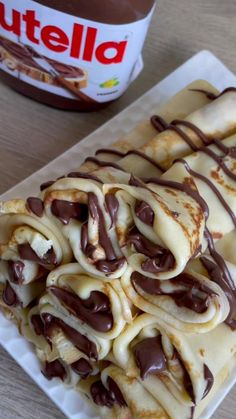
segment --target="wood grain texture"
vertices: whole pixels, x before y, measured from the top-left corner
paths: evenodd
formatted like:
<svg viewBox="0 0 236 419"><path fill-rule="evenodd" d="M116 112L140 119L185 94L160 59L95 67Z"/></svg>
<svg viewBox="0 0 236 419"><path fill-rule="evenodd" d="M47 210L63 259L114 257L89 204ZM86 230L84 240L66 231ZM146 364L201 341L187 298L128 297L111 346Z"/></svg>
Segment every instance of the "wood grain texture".
<svg viewBox="0 0 236 419"><path fill-rule="evenodd" d="M0 173L1 177L0 192L4 191L37 170L105 122L141 95L196 52L202 49L209 49L219 57L232 71L236 73L236 58L235 51L236 29L235 24L236 0L158 0L158 7L155 13L144 51L145 68L141 76L132 85L120 100L98 113L82 114L55 110L32 101L19 95L0 83L0 96L1 100L0 111ZM64 418L65 417L4 351L0 349L1 372L0 377L0 419L32 419L36 417L40 419ZM232 419L236 417L236 387L225 400L214 416L215 419Z"/></svg>

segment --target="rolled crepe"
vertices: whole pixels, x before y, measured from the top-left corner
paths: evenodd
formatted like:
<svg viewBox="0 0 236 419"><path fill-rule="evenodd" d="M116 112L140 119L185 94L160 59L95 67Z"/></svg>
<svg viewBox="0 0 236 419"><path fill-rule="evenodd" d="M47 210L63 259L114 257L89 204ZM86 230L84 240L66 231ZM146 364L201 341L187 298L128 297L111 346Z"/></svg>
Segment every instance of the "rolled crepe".
<svg viewBox="0 0 236 419"><path fill-rule="evenodd" d="M236 234L234 229L231 233L227 234L221 239L217 241L215 247L210 241L210 249L199 257L192 260L188 263L187 268L184 272L172 279L165 281L149 278L130 268L129 267L121 279L122 286L128 297L133 303L137 307L143 311L157 316L165 321L172 326L184 332L199 333L207 332L215 327L224 320L234 331L236 327L236 261L234 249L236 242Z"/></svg>
<svg viewBox="0 0 236 419"><path fill-rule="evenodd" d="M212 102L193 112L188 114L182 121L177 119L170 124L163 124L163 120L154 116L152 120L157 129L158 134L138 150L147 156L153 159L160 165L163 170L167 170L177 158L181 158L195 151L200 147L206 144L215 138L222 139L227 137L235 133L236 107L236 92L234 88L227 89ZM138 157L129 155L122 161L122 168L128 171L130 167L135 167L136 172L133 173L137 176L142 176L147 173L149 173L151 168L147 161L143 161L138 164ZM203 137L200 131L204 133Z"/></svg>
<svg viewBox="0 0 236 419"><path fill-rule="evenodd" d="M175 328L187 333L204 333L213 329L219 324L225 321L229 315L230 307L226 294L219 284L214 282L205 274L191 270L191 263L189 269L172 279L164 281L150 278L128 268L121 280L122 285L127 297L131 300L134 305L144 312L152 314L161 319Z"/></svg>
<svg viewBox="0 0 236 419"><path fill-rule="evenodd" d="M114 363L101 372L100 376L89 379L82 383L81 380L78 386L79 390L85 393L87 399L89 398L92 405L98 413L99 417L104 418L116 419L139 418L147 417L151 419L161 418L162 419L172 418L153 395L152 392L143 386L140 380L126 376L125 371L120 368ZM226 380L236 367L236 359L234 355L223 367L214 379L214 383L211 390L197 406L192 408L188 417L188 409L182 406L180 418L186 418L196 419L201 415L203 411L216 395Z"/></svg>
<svg viewBox="0 0 236 419"><path fill-rule="evenodd" d="M44 325L44 335L55 347L60 354L60 358L69 364L76 362L82 357L89 361L93 362L102 359L106 357L111 347L111 341L121 333L127 322L131 322L132 316L130 305L124 293L118 280L105 283L99 279L92 278L77 264L62 265L62 266L51 272L47 280L47 293L40 299L39 304L40 315Z"/></svg>
<svg viewBox="0 0 236 419"><path fill-rule="evenodd" d="M70 177L59 180L43 192L41 197L44 203L45 211L47 215L69 241L74 254L75 258L87 272L95 276L110 279L120 277L125 270L127 265L124 257L117 242L115 229L111 224L111 217L105 203L102 188L103 183L95 176L88 174L84 174L77 175L71 174L79 177Z"/></svg>
<svg viewBox="0 0 236 419"><path fill-rule="evenodd" d="M216 246L210 249L198 258L193 260L189 264L189 268L197 274L203 275L206 277L222 289L228 301L229 308L229 312L225 322L230 326L232 330L236 330L236 261L231 250L235 248L236 240L236 234L234 230L216 243Z"/></svg>
<svg viewBox="0 0 236 419"><path fill-rule="evenodd" d="M44 190L41 197L44 203L47 216L62 229L63 234L68 238L76 259L87 271L94 275L111 279L120 277L126 270L127 265L120 248L124 244L122 242L123 224L129 223L130 215L125 211L124 215L118 215L122 226L117 228L120 241L118 242L114 225L117 212L117 202L112 194L102 195L109 189L102 189L103 183L110 184L110 188L116 188L118 183L129 184L129 174L124 171L123 160L121 160L118 167L105 167L92 173L72 173L66 178L57 181ZM191 152L190 143L195 151L203 144L207 143L210 138L216 134L213 115L215 110L216 116L220 111L222 115L222 128L218 135L222 137L232 131L232 121L234 117L234 110L229 110L230 118L225 111L226 106L233 106L235 96L235 92L227 92L212 103L193 113L191 123L196 120L198 127L191 125L191 129L185 126L189 121L180 122L190 132L184 133L178 128L173 130L167 126L167 130L176 141L170 141L171 153L183 156ZM182 221L187 223L188 233L193 238L185 237L184 240L189 258L195 253L202 240L204 218L198 203L184 192L179 191L178 195L182 201L180 205L174 202L172 218L175 217L178 211L175 207L185 213ZM153 167L147 172L152 174L154 169L155 176L159 176L162 170L155 159L150 163L150 156L136 154L142 161L139 166L131 154L125 160L126 164L129 157L131 158L128 171L132 173L143 172L143 162L148 160L148 164ZM162 201L174 201L173 194L171 195L159 186L158 191L162 190ZM182 229L182 236L187 234L175 219L171 224L176 227L174 231L176 235ZM193 215L187 211L188 200L193 208ZM206 134L200 131L201 126L205 130ZM175 273L171 270L171 274L178 274L178 269ZM157 136L155 144L159 142ZM211 157L207 156L210 161Z"/></svg>
<svg viewBox="0 0 236 419"><path fill-rule="evenodd" d="M152 124L156 127L157 135L145 143L136 150L129 150L125 156L114 165L113 158L110 166L115 168L117 165L128 172L132 172L134 176L143 176L147 174L154 177L158 174L157 169L163 172L170 167L175 159L183 157L197 150L204 145L209 144L213 138L224 139L235 132L235 123L236 115L235 111L236 93L235 88L228 88L214 100L202 107L189 112L185 118L179 119L175 115L173 121L165 118L165 113L159 112L151 118ZM95 164L94 168L101 166L109 166L109 162L99 162L99 160L88 158L89 166L81 166L91 171L91 162ZM197 93L194 89L193 93Z"/></svg>
<svg viewBox="0 0 236 419"><path fill-rule="evenodd" d="M132 322L132 314L130 304L123 291L119 280L105 283L99 279L91 277L76 263L61 266L50 273L47 280L47 293L52 297L54 308L65 315L73 318L84 327L87 332L109 340L117 337L121 332L126 324Z"/></svg>
<svg viewBox="0 0 236 419"><path fill-rule="evenodd" d="M45 336L59 352L60 356L68 365L78 361L82 358L86 359L89 362L93 362L104 358L109 352L111 345L110 341L101 337L87 333L86 328L80 325L79 322L70 316L65 316L54 307L52 298L48 295L40 298L40 315L44 324L44 330Z"/></svg>
<svg viewBox="0 0 236 419"><path fill-rule="evenodd" d="M164 410L167 416L175 419L191 417L194 406L199 404L211 390L214 380L222 370L235 355L236 347L236 332L232 332L230 328L224 324L218 325L214 330L203 335L197 334L186 335L168 326L161 320L147 314L141 314L115 341L113 347L114 356L119 367L125 371L126 378L116 380L115 373L111 376L117 383L129 407L128 386L121 388L129 380L137 379L148 393L153 397ZM223 341L225 345L218 345L219 340Z"/></svg>
<svg viewBox="0 0 236 419"><path fill-rule="evenodd" d="M137 379L128 377L126 376L125 371L120 368L115 364L111 364L100 372L98 376L92 377L78 384L78 390L88 398L92 406L101 418L118 419L116 418L122 419L135 418L140 419L144 417L153 419L157 418L164 419L168 419L169 417L162 408L161 406L143 386Z"/></svg>
<svg viewBox="0 0 236 419"><path fill-rule="evenodd" d="M84 379L91 375L97 374L97 368L96 363L89 363L86 359L81 357L78 361L70 364L68 363L66 358L64 359L60 358L60 354L55 345L53 345L46 335L44 323L40 315L39 306L35 305L32 309L28 310L27 317L21 323L20 332L27 340L33 344L36 354L42 365L42 372L49 381L53 378L60 378L66 385L76 386L81 379Z"/></svg>
<svg viewBox="0 0 236 419"><path fill-rule="evenodd" d="M2 203L0 209L0 256L1 260L0 267L0 280L3 288L1 301L8 306L15 306L19 305L25 307L40 293L45 286L47 274L51 270L58 264L69 262L72 258L72 252L66 239L56 227L45 215L42 201L38 198L31 197L27 201L19 200L14 200ZM31 285L34 281L35 285Z"/></svg>
<svg viewBox="0 0 236 419"><path fill-rule="evenodd" d="M27 315L27 309L22 308L22 306L18 304L10 305L5 303L4 300L5 299L4 295L6 292L6 275L3 273L7 272L3 261L0 261L0 308L1 312L5 315L5 317L15 323L15 324L18 328L20 330L22 322L25 322L25 319Z"/></svg>
<svg viewBox="0 0 236 419"><path fill-rule="evenodd" d="M234 148L236 144L236 135L220 142L216 140L213 145L204 148L184 159L179 159L160 179L152 178L141 181L131 177L128 185L104 185L104 195L112 193L117 202L116 227L119 243L130 265L135 270L152 278L169 279L181 273L190 259L206 249L207 245L212 247L214 241L218 240L235 228L236 223L235 210L236 212L235 185Z"/></svg>
<svg viewBox="0 0 236 419"><path fill-rule="evenodd" d="M49 363L54 361L59 358L59 354L56 348L45 338L44 333L44 327L43 322L40 316L40 312L37 304L32 308L28 310L26 318L21 322L20 331L23 336L30 342L34 345L37 356L42 363L47 362Z"/></svg>
<svg viewBox="0 0 236 419"><path fill-rule="evenodd" d="M196 80L184 88L170 99L165 104L158 108L154 106L151 112L151 115L157 114L168 123L175 119L183 119L188 115L200 108L211 102L210 95L217 95L217 89L206 81L202 80ZM96 160L89 159L80 167L80 171L90 172L99 168L100 162L117 162L129 152L135 149L138 149L143 146L155 137L157 133L157 130L150 120L150 115L149 118L139 123L127 134L110 146L113 148L103 148L96 151ZM205 94L206 91L209 94Z"/></svg>

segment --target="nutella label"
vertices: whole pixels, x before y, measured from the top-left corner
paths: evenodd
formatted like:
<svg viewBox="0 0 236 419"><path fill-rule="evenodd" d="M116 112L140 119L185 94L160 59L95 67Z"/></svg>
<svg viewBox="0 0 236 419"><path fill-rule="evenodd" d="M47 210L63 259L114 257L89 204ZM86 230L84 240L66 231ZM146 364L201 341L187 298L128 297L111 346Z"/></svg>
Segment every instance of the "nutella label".
<svg viewBox="0 0 236 419"><path fill-rule="evenodd" d="M153 10L146 18L129 24L117 25L104 24L72 16L41 5L32 0L22 0L18 2L14 0L0 0L0 69L42 90L73 99L92 100L98 102L104 102L116 99L124 92L130 83L140 71L140 55Z"/></svg>

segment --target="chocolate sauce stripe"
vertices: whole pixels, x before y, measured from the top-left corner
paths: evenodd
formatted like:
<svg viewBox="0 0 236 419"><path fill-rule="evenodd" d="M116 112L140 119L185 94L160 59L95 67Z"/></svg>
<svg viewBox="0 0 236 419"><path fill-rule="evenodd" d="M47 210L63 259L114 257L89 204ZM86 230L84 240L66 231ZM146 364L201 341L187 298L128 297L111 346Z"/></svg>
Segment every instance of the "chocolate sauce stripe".
<svg viewBox="0 0 236 419"><path fill-rule="evenodd" d="M193 91L205 94L207 98L211 100L215 100L225 94L229 92L236 92L236 87L229 87L225 89L222 92L217 95L204 89L190 89L188 90Z"/></svg>
<svg viewBox="0 0 236 419"><path fill-rule="evenodd" d="M225 145L222 141L216 138L212 139L211 140L211 144L215 145L216 147L226 155L229 153L230 149L230 148Z"/></svg>
<svg viewBox="0 0 236 419"><path fill-rule="evenodd" d="M115 150L114 153L111 153L123 158L128 156L131 155L136 155L142 158L147 161L163 173L164 173L164 171L162 167L153 159L142 152L138 150L132 149L125 153L120 153L120 151L118 155ZM116 168L125 172L125 171L121 166L116 163L107 161L101 161L98 159L94 157L89 157L85 159L85 162L89 161L93 162L99 166L103 167L108 166ZM96 151L96 155L99 154L100 150ZM106 149L102 149L101 153L102 152L106 151ZM108 148L107 151L111 151Z"/></svg>
<svg viewBox="0 0 236 419"><path fill-rule="evenodd" d="M126 172L119 164L112 162L108 161L104 161L100 160L95 157L87 157L85 160L85 162L90 162L94 163L98 166L101 167L112 167L121 171Z"/></svg>
<svg viewBox="0 0 236 419"><path fill-rule="evenodd" d="M155 129L160 133L166 130L171 130L176 132L188 145L194 152L201 150L190 138L178 125L182 125L193 131L202 142L204 146L214 143L222 151L226 153L230 150L222 144L222 147L217 139L211 139L209 140L202 130L192 123L188 121L182 120L174 120L169 124L161 117L157 115L153 115L150 120ZM164 171L160 165L152 158L147 156L139 150L129 150L127 153L119 152L115 150L101 149L96 152L96 155L100 153L108 153L116 155L120 157L125 157L132 154L137 155L142 158L146 160L152 164L156 167L163 173ZM95 163L100 166L109 166L118 168L122 170L122 168L115 163L111 162L106 162L100 161L93 157L89 157L84 161L91 161ZM211 150L211 155L219 164L219 157ZM236 179L230 172L225 165L221 168L226 171L228 175Z"/></svg>
<svg viewBox="0 0 236 419"><path fill-rule="evenodd" d="M176 159L175 162L183 164L187 172L193 176L194 177L199 179L203 182L208 185L211 190L212 190L219 200L224 208L231 218L233 223L236 228L236 217L234 213L229 206L219 191L211 181L203 175L191 169L186 160L182 159Z"/></svg>
<svg viewBox="0 0 236 419"><path fill-rule="evenodd" d="M151 116L151 122L156 129L160 132L168 129L177 132L180 136L189 146L193 151L200 151L205 152L215 160L222 168L227 174L235 180L236 178L222 162L221 157L216 154L213 150L206 149L205 146L213 144L227 155L230 151L230 148L226 146L219 140L215 138L210 138L209 140L202 130L192 123L188 121L182 120L173 120L170 124L166 123L163 119L157 115ZM204 147L198 147L189 137L189 136L178 127L178 125L182 125L193 131L199 138L202 142Z"/></svg>
<svg viewBox="0 0 236 419"><path fill-rule="evenodd" d="M167 125L168 124L164 125L163 130L169 129L177 132L181 137L189 146L195 152L199 151L204 152L217 162L223 171L230 177L234 180L236 180L236 175L233 174L222 161L222 157L217 155L214 151L210 149L205 147L206 146L213 144L227 155L230 151L230 148L224 145L220 140L216 139L212 139L208 140L207 136L197 127L193 124L187 121L181 120L174 120L171 124ZM201 140L204 146L204 147L199 147L195 145L185 132L184 133L177 125L183 125L187 127L193 131ZM151 163L157 167L164 174L164 170L154 160L148 157L139 151L137 150L130 150L126 155L134 154L138 155ZM163 121L162 117L160 121Z"/></svg>
<svg viewBox="0 0 236 419"><path fill-rule="evenodd" d="M197 151L199 149L198 148L195 144L190 138L181 128L177 126L181 124L187 126L193 130L201 139L205 135L202 133L198 132L198 128L193 124L191 124L183 120L175 120L168 124L162 118L157 115L153 115L155 116L151 117L151 122L155 129L156 128L158 132L162 132L166 130L171 130L177 133L188 145L193 151ZM203 142L205 144L207 141L207 137Z"/></svg>
<svg viewBox="0 0 236 419"><path fill-rule="evenodd" d="M44 325L43 336L50 341L52 337L55 330L59 329L65 334L67 339L78 349L85 354L90 358L98 359L97 345L85 335L79 331L70 326L61 319L54 316L49 313L42 313L41 316Z"/></svg>
<svg viewBox="0 0 236 419"><path fill-rule="evenodd" d="M161 287L163 281L147 277L143 275L138 272L134 271L131 276L131 282L136 292L136 293L140 295L139 288L149 295L159 296L167 296L173 299L176 305L180 307L185 307L197 313L201 314L206 312L208 308L209 302L209 298L218 294L203 283L200 282L194 275L184 272L173 279L169 281L173 286L173 290L164 292ZM200 291L205 295L200 297L193 292L196 291ZM184 287L184 290L177 289L177 291L174 287L179 285Z"/></svg>
<svg viewBox="0 0 236 419"><path fill-rule="evenodd" d="M131 154L136 155L142 158L151 164L163 173L164 173L164 171L162 167L153 159L142 152L138 150L131 150L126 153L126 156L133 155Z"/></svg>
<svg viewBox="0 0 236 419"><path fill-rule="evenodd" d="M74 293L63 288L59 288L55 286L48 287L49 292L55 296L63 307L83 322L88 325L93 329L102 333L106 333L112 330L114 321L113 319L113 315L111 311L111 306L110 301L106 294L100 291L91 291L89 297L86 299L81 298L80 296Z"/></svg>
<svg viewBox="0 0 236 419"><path fill-rule="evenodd" d="M102 148L96 151L95 155L104 154L110 154L115 155L119 157L121 157L121 158L126 156L126 152L122 152L114 149Z"/></svg>
<svg viewBox="0 0 236 419"><path fill-rule="evenodd" d="M216 263L220 268L229 286L232 290L236 290L236 288L233 280L227 266L223 257L216 251L212 235L209 230L205 227L205 236L207 241L210 254Z"/></svg>
<svg viewBox="0 0 236 419"><path fill-rule="evenodd" d="M74 178L83 179L93 180L99 183L103 184L103 181L102 181L94 175L90 174L92 173L78 172L71 172L65 176L60 177L62 178L66 178L66 177L70 178ZM59 178L54 181L53 180L45 182L44 183L40 185L40 190L43 191L53 185L56 181L60 179L61 178Z"/></svg>
<svg viewBox="0 0 236 419"><path fill-rule="evenodd" d="M209 209L207 204L203 198L201 196L198 191L191 189L188 185L184 184L174 181L167 180L159 178L146 178L142 180L147 184L149 183L153 183L158 185L172 188L180 191L185 193L195 200L199 205L202 209L206 218L208 218L209 214Z"/></svg>
<svg viewBox="0 0 236 419"><path fill-rule="evenodd" d="M200 129L194 124L188 121L182 120L173 120L172 123L174 125L182 125L193 131L201 140L203 143L203 144L207 146L211 142L203 132L201 129Z"/></svg>
<svg viewBox="0 0 236 419"><path fill-rule="evenodd" d="M162 344L162 339L161 335L153 337L145 338L136 344L133 348L133 354L135 362L140 371L140 376L143 381L150 375L156 375L158 378L158 375L168 370L168 361L165 354ZM183 374L183 381L182 383L184 388L193 402L195 403L195 397L193 385L192 380L186 367L177 349L174 346L174 357L179 361ZM206 377L207 382L207 386L204 393L210 388L210 382L208 386L208 380L213 379L213 376L207 366L204 370L204 377Z"/></svg>
<svg viewBox="0 0 236 419"><path fill-rule="evenodd" d="M205 147L200 149L198 151L206 154L216 162L224 173L229 177L235 181L236 181L236 175L227 167L223 161L221 156L219 156L212 150L208 148ZM227 150L230 151L230 149Z"/></svg>
<svg viewBox="0 0 236 419"><path fill-rule="evenodd" d="M105 274L105 275L113 272L120 268L125 262L125 258L117 258L115 251L113 247L112 242L107 231L106 225L103 213L99 205L97 197L94 193L90 192L88 195L88 203L89 213L92 218L97 221L98 224L99 236L98 240L100 245L104 250L106 256L106 260L100 260L96 261L95 265L97 269ZM89 243L88 231L87 224L82 225L81 240L81 248L84 254L88 257L93 258L93 254L96 249L94 246Z"/></svg>
<svg viewBox="0 0 236 419"><path fill-rule="evenodd" d="M198 151L198 146L195 145L195 144L189 137L181 128L176 125L169 124L171 125L168 128L168 130L171 130L176 132L187 144L194 152Z"/></svg>
<svg viewBox="0 0 236 419"><path fill-rule="evenodd" d="M70 172L67 176L67 177L72 178L77 178L84 179L93 180L99 183L103 184L103 181L101 180L96 176L90 173L82 172Z"/></svg>
<svg viewBox="0 0 236 419"><path fill-rule="evenodd" d="M157 131L161 133L167 129L169 125L161 116L157 115L153 115L150 120L150 121L152 125Z"/></svg>

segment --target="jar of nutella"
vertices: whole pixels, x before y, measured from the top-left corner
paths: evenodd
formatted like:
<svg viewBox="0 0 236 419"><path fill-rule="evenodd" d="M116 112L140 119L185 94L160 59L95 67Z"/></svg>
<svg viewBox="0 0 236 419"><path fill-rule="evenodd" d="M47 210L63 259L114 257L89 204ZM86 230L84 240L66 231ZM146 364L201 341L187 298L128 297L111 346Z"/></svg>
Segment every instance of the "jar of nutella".
<svg viewBox="0 0 236 419"><path fill-rule="evenodd" d="M135 79L142 69L141 52L156 0L0 0L0 74L2 79L12 87L23 94L42 102L59 108L85 111L98 109L106 103L114 100L121 96L131 82Z"/></svg>

